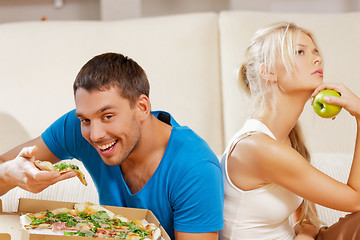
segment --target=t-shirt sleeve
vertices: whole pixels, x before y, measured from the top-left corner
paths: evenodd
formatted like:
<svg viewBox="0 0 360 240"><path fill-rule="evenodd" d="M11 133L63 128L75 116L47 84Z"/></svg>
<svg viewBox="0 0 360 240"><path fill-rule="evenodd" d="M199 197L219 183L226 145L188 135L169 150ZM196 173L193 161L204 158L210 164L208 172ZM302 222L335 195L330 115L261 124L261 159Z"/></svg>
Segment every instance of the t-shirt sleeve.
<svg viewBox="0 0 360 240"><path fill-rule="evenodd" d="M174 216L174 229L181 232L200 233L218 231L223 228L223 199L224 195L222 173L220 166L211 161L205 161L193 166L179 176L173 176L182 179L178 183L174 193L175 196L173 204Z"/></svg>
<svg viewBox="0 0 360 240"><path fill-rule="evenodd" d="M49 149L55 156L61 160L67 159L78 158L77 150L83 143L84 139L81 134L80 121L75 115L75 110L72 110L61 117L57 120L48 128L44 131L42 135L42 139Z"/></svg>

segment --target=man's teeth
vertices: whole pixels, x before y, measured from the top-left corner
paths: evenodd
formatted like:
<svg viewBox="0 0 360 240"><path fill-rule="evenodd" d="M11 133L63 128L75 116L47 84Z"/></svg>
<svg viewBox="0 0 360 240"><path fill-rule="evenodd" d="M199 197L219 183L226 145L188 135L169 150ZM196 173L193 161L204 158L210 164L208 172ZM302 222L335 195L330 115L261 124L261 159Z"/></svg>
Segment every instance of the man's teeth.
<svg viewBox="0 0 360 240"><path fill-rule="evenodd" d="M117 141L113 141L113 142L108 143L104 145L100 145L98 146L101 150L105 150L110 147L114 145L116 142Z"/></svg>

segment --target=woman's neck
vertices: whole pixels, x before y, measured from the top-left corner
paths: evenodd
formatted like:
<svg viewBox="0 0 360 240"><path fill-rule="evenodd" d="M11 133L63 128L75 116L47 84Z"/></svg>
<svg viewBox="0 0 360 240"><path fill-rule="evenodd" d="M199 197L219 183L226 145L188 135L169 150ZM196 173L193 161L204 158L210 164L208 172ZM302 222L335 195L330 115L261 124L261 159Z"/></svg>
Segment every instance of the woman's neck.
<svg viewBox="0 0 360 240"><path fill-rule="evenodd" d="M303 110L304 106L309 98L310 95L307 93L285 94L280 92L272 97L272 102L267 102L266 105L260 113L254 117L262 122L268 127L275 137L279 142L288 143L288 137L290 132L295 125Z"/></svg>

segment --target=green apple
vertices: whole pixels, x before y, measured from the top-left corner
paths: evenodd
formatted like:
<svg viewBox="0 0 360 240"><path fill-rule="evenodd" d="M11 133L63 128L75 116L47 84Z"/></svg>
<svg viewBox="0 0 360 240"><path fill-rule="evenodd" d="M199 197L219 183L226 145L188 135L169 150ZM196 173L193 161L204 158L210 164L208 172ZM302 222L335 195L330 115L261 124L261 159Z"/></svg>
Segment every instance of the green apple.
<svg viewBox="0 0 360 240"><path fill-rule="evenodd" d="M319 92L315 97L313 101L313 108L316 114L323 118L332 118L334 117L341 111L342 107L337 105L331 104L324 102L324 97L327 96L331 96L340 97L340 94L333 90L327 89Z"/></svg>

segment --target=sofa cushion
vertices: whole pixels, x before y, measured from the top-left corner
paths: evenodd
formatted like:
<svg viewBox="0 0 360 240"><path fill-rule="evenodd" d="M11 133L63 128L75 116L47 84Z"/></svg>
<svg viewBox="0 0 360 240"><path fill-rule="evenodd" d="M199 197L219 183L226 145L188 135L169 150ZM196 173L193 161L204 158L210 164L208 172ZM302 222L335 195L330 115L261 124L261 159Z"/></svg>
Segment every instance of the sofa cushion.
<svg viewBox="0 0 360 240"><path fill-rule="evenodd" d="M209 143L215 152L220 153L223 148L221 99L218 30L218 16L213 13L194 14L149 18L121 21L95 21L29 22L0 24L0 78L2 82L0 97L1 104L0 111L10 114L25 127L31 137L39 136L50 124L60 116L74 107L72 84L80 68L93 56L106 52L118 52L127 55L135 60L144 68L148 75L151 87L150 95L153 110L163 110L171 112L177 121L192 128Z"/></svg>
<svg viewBox="0 0 360 240"><path fill-rule="evenodd" d="M25 141L30 140L30 136L29 134L26 130L15 118L8 114L3 112L0 112L0 134L1 138L0 143L0 153L6 152L15 146L24 142Z"/></svg>

